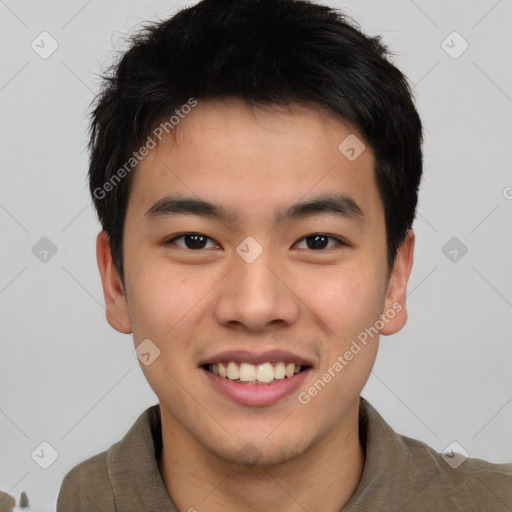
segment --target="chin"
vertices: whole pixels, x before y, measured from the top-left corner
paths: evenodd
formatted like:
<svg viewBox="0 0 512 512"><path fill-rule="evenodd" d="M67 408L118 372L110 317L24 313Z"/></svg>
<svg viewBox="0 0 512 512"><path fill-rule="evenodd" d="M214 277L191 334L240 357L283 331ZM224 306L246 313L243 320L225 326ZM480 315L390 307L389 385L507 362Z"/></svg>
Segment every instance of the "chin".
<svg viewBox="0 0 512 512"><path fill-rule="evenodd" d="M284 438L273 443L264 437L260 440L256 440L253 436L251 441L241 440L238 445L222 448L217 445L209 448L216 456L230 463L253 469L264 469L285 464L295 459L305 452L309 448L304 441L298 441L292 445L289 438Z"/></svg>

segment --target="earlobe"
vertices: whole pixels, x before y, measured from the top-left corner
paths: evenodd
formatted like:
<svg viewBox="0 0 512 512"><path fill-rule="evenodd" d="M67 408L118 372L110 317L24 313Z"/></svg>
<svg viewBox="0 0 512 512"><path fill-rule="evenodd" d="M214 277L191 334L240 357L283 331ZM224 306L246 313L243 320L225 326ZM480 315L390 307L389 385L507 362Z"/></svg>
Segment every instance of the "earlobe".
<svg viewBox="0 0 512 512"><path fill-rule="evenodd" d="M118 272L113 262L111 252L108 235L104 230L97 235L96 248L97 263L101 278L106 310L106 318L110 325L116 330L125 334L130 334L132 330L127 301Z"/></svg>
<svg viewBox="0 0 512 512"><path fill-rule="evenodd" d="M399 250L396 256L392 272L389 278L388 286L385 299L384 309L382 315L385 326L380 330L381 334L388 335L393 334L402 329L407 320L406 298L408 281L412 268L415 236L412 230L408 230L406 237Z"/></svg>

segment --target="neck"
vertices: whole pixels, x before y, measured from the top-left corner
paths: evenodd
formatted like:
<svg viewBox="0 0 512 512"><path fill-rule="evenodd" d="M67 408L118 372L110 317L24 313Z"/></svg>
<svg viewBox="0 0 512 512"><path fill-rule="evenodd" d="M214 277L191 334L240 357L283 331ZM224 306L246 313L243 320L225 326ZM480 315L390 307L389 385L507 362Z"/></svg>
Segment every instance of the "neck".
<svg viewBox="0 0 512 512"><path fill-rule="evenodd" d="M251 467L226 461L207 450L170 418L162 413L162 436L163 448L159 462L160 470L166 488L178 511L232 512L242 510L265 510L269 512L302 512L306 510L318 510L320 502L323 512L339 512L348 501L359 483L364 465L364 453L359 440L358 416L359 404L358 400L341 423L299 456L283 464L260 467Z"/></svg>

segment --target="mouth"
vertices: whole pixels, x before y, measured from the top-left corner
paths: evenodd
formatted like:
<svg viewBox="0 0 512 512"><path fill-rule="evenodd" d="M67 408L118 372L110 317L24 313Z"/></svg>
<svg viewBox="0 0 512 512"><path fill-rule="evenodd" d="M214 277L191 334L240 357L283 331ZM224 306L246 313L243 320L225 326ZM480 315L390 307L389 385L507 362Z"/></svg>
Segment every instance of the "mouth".
<svg viewBox="0 0 512 512"><path fill-rule="evenodd" d="M298 392L299 388L305 385L314 366L307 361L288 353L278 352L257 355L238 352L232 352L217 356L212 360L202 363L199 368L207 383L213 391L232 402L244 406L255 407L269 406L280 402Z"/></svg>
<svg viewBox="0 0 512 512"><path fill-rule="evenodd" d="M267 351L263 349L258 352L243 350L230 350L207 356L198 362L199 368L206 384L216 393L232 402L246 406L266 406L278 403L296 393L300 387L305 385L314 368L314 360L286 350L269 348Z"/></svg>
<svg viewBox="0 0 512 512"><path fill-rule="evenodd" d="M236 384L266 386L290 379L299 374L309 370L311 366L288 361L268 361L258 364L253 364L248 362L231 360L220 362L203 364L201 368L221 378L226 379Z"/></svg>

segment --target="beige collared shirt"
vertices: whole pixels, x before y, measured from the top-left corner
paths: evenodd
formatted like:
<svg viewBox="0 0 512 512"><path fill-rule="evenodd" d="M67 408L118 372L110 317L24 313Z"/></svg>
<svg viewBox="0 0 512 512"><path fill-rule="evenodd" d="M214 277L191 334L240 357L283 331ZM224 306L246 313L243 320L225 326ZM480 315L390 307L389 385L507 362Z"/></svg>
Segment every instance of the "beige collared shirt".
<svg viewBox="0 0 512 512"><path fill-rule="evenodd" d="M362 477L354 493L341 512L470 512L512 512L512 464L494 464L478 459L466 459L457 469L453 469L440 454L422 442L397 434L365 399L361 398L359 427L361 443L365 450L365 463ZM159 406L155 405L143 412L122 440L113 445L106 451L94 456L74 467L65 477L58 497L57 512L178 512L171 500L159 472L158 457L161 450L161 427Z"/></svg>

